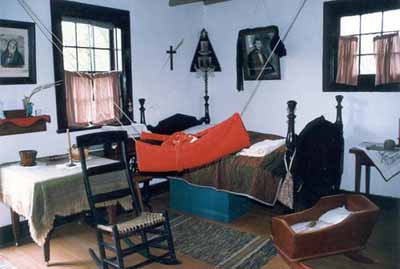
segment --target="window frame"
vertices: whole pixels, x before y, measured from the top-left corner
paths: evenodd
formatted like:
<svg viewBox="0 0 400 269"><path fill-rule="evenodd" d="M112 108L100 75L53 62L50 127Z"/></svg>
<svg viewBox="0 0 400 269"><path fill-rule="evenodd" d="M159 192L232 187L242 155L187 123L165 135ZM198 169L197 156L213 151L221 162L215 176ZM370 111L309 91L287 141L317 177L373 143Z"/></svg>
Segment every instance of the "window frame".
<svg viewBox="0 0 400 269"><path fill-rule="evenodd" d="M400 83L395 83L375 86L375 75L359 75L358 85L354 86L338 84L336 82L337 64L338 42L340 34L340 21L341 17L346 16L362 15L362 14L393 10L394 9L400 9L400 1L396 0L382 0L378 1L374 0L338 0L334 1L324 2L323 27L323 92L400 92Z"/></svg>
<svg viewBox="0 0 400 269"><path fill-rule="evenodd" d="M122 72L123 82L121 86L121 97L122 101L121 106L122 110L133 120L133 111L129 111L129 102L132 97L132 77L131 54L131 42L130 15L129 11L80 3L62 0L51 0L51 11L52 31L55 36L53 39L56 43L56 38L62 41L62 22L63 18L71 18L108 23L112 24L115 27L121 29L121 38L122 62ZM57 111L58 133L64 133L68 127L66 109L66 101L64 84L56 87L56 99ZM64 80L64 63L63 56L54 45L53 48L54 72L55 81ZM70 131L76 131L92 129L102 127L96 126L97 127L75 128L70 128ZM121 122L125 125L131 124L126 117L122 117Z"/></svg>
<svg viewBox="0 0 400 269"><path fill-rule="evenodd" d="M122 71L119 67L118 58L118 52L122 53L122 49L118 47L118 36L116 36L117 29L121 30L113 25L109 24L100 25L98 21L93 21L83 20L79 18L75 18L63 17L62 22L74 23L75 41L75 45L63 44L63 49L66 48L75 50L74 54L76 59L75 68L77 71L90 73L97 72ZM79 45L77 35L78 33L77 24L82 23L91 26L90 30L93 32L95 27L101 27L109 31L109 47L97 47L95 44L87 46ZM96 51L105 51L109 52L110 70L99 70L95 71L89 70L79 70L79 56L78 49L86 49L91 51L91 54L96 55ZM94 69L96 69L96 56L94 56Z"/></svg>

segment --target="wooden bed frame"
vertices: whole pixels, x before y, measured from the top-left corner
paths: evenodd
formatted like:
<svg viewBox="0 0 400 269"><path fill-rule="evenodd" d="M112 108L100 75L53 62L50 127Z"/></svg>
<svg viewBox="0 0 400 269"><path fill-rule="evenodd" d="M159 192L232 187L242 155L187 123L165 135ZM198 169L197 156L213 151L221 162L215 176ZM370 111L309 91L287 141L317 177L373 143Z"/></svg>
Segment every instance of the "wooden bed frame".
<svg viewBox="0 0 400 269"><path fill-rule="evenodd" d="M287 156L290 157L292 156L296 148L296 138L297 136L295 132L295 119L296 117L295 112L297 104L297 102L292 100L287 102L288 116L287 114L288 122L288 128L287 132L286 141L287 152L288 152ZM337 104L336 109L336 119L334 124L340 129L341 136L343 137L343 130L342 111L343 107L342 105L343 97L344 96L340 95L335 96ZM342 148L341 150L342 160L342 164L343 162L343 158L344 148ZM343 168L343 166L342 165L341 172Z"/></svg>
<svg viewBox="0 0 400 269"><path fill-rule="evenodd" d="M295 122L296 116L295 112L296 110L297 102L293 100L287 101L287 109L288 113L287 115L288 123L288 127L286 137L286 145L287 151L286 158L290 159L293 155L296 149L297 145L297 135L295 129ZM342 113L343 105L342 107L343 96L338 94L335 98L337 103L336 108L336 119L333 124L337 126L339 130L342 140L343 138L343 128ZM145 124L146 126L145 107L145 98L139 99L140 107L140 123ZM171 176L171 173L164 174L160 173L152 174L154 173L138 173L141 175L152 177L161 176L159 177ZM340 151L340 176L343 171L343 164L344 144L343 142ZM201 117L198 122L203 122Z"/></svg>
<svg viewBox="0 0 400 269"><path fill-rule="evenodd" d="M286 138L286 142L287 152L288 152L287 157L291 157L296 149L296 141L295 122L296 116L295 112L297 104L297 102L293 100L287 101L287 109L288 113L287 117L288 121L288 126ZM343 130L342 111L343 107L342 105L343 95L338 95L335 97L337 102L336 111L336 120L334 124L338 126L340 130L343 138ZM140 109L139 107L140 113L140 123L146 125L145 109L145 98L139 99ZM198 120L204 124L204 117ZM341 149L343 157L344 149Z"/></svg>

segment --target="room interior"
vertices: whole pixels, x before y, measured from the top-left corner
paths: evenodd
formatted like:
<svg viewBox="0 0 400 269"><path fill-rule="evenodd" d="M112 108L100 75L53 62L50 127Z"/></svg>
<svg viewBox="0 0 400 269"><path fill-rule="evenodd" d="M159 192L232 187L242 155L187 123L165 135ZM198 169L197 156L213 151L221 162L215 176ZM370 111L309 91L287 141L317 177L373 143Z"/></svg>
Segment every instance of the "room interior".
<svg viewBox="0 0 400 269"><path fill-rule="evenodd" d="M1 63L0 70L0 268L106 268L102 252L103 232L108 255L115 251L116 258L105 262L109 268L124 268L139 263L146 268L399 268L400 118L398 106L400 86L400 4L395 0L374 1L370 0L248 0L158 0L154 1L58 0L3 0L0 18ZM118 206L97 208L91 205L89 176L113 168L126 169L129 194L133 193L131 204L121 199ZM93 99L84 117L73 105L76 89L84 84L93 90L85 100ZM388 68L382 67L377 50L382 36L393 41ZM96 102L96 89L112 89L117 84L118 94L111 96L111 108ZM347 216L329 227L317 227L328 210L336 210ZM119 226L98 224L100 218L113 223L125 211L140 216ZM251 155L252 146L267 141L267 152L262 157ZM153 231L157 231L167 251L160 259L161 250L148 250L160 247ZM113 180L100 180L105 192L115 191ZM14 42L21 57L6 58ZM84 163L94 161L108 168L93 170ZM251 67L253 51L261 50L253 62L261 61L261 67ZM295 223L306 222L308 231L295 231ZM352 54L347 62L339 57L340 52ZM121 160L121 166L109 165L108 159ZM124 265L119 256L139 252L128 256ZM54 178L59 180L57 185L45 184ZM104 143L104 156L96 146ZM120 198L118 193L106 198ZM94 196L93 201L105 199ZM105 28L106 38L100 34Z"/></svg>

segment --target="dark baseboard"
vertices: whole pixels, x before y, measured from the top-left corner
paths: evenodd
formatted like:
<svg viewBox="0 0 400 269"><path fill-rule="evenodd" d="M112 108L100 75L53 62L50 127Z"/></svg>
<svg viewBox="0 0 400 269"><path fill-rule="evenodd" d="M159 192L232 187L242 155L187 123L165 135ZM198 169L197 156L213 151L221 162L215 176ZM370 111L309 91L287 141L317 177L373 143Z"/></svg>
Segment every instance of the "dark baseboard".
<svg viewBox="0 0 400 269"><path fill-rule="evenodd" d="M15 244L12 229L12 224L1 227L0 228L0 248L4 248L7 247L12 246ZM31 241L29 230L28 221L26 220L20 222L20 242L24 242Z"/></svg>

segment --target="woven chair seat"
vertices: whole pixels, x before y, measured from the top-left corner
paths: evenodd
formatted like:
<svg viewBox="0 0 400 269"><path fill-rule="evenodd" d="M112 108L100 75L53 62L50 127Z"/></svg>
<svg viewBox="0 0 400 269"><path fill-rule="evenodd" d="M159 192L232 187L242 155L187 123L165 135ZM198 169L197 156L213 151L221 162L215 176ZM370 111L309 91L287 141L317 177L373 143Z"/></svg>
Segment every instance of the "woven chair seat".
<svg viewBox="0 0 400 269"><path fill-rule="evenodd" d="M132 232L153 226L154 225L163 223L165 220L164 216L160 213L143 212L138 216L120 223L116 224L118 231L121 234ZM98 229L103 230L103 231L112 233L112 229L114 225L97 225Z"/></svg>

